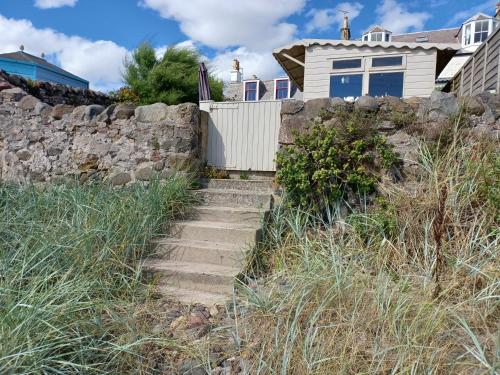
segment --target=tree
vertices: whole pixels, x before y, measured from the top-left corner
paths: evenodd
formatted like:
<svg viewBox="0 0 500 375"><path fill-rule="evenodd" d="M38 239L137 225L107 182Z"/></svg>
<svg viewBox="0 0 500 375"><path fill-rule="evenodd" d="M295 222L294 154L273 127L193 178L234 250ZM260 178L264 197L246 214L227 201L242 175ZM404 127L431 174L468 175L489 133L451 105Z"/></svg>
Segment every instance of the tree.
<svg viewBox="0 0 500 375"><path fill-rule="evenodd" d="M195 50L172 47L168 49L162 58L158 59L154 50L150 44L144 43L133 52L132 59L125 62L124 80L132 91L139 97L140 104L149 104L160 102L171 105L187 102L198 103L198 73L201 56ZM209 79L212 100L223 101L223 82L210 74Z"/></svg>

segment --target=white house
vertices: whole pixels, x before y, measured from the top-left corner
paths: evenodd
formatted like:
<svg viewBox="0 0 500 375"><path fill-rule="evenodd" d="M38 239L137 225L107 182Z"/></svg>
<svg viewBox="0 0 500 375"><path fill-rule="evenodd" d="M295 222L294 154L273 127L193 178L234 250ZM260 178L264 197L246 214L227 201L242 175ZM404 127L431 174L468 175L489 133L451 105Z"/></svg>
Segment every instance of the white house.
<svg viewBox="0 0 500 375"><path fill-rule="evenodd" d="M395 35L390 31L381 26L375 26L365 32L359 40L349 40L344 36L350 34L341 29L343 40L304 39L272 51L274 56L289 77L303 93L304 100L326 97L358 97L362 95L382 96L389 95L406 98L414 96L427 97L436 89L436 84L443 86L452 79L474 52L500 24L500 4L497 5L495 18L480 12L463 23L461 27Z"/></svg>

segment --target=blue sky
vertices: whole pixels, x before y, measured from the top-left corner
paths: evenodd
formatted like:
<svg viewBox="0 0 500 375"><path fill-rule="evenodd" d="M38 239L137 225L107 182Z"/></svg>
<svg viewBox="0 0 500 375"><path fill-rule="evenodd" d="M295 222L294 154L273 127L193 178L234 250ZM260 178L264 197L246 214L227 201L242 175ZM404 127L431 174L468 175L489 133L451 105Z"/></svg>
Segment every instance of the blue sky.
<svg viewBox="0 0 500 375"><path fill-rule="evenodd" d="M27 52L38 55L44 52L51 61L91 81L92 87L101 90L110 90L121 86L121 72L124 58L142 41L150 41L160 53L170 46L178 45L199 50L209 63L212 71L224 79L228 78L232 59L236 57L240 59L246 75L255 74L262 78L271 78L281 73L272 56L272 49L302 38L338 38L342 15L339 10L350 11L352 34L355 39L371 25L379 24L397 33L459 26L462 21L480 11L493 14L496 0L380 0L358 1L306 0L0 0L0 52L13 52L23 43Z"/></svg>

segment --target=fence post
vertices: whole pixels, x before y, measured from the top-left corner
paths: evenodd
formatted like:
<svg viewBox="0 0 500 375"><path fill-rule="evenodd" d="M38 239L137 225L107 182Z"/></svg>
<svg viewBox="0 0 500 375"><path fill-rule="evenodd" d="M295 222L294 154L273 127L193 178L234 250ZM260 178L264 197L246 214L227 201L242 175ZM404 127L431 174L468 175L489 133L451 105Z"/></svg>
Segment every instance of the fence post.
<svg viewBox="0 0 500 375"><path fill-rule="evenodd" d="M482 86L482 90L480 91L484 91L485 89L485 82L487 67L488 58L489 50L489 46L490 42L489 39L486 43L485 50L485 54L483 62L483 69Z"/></svg>

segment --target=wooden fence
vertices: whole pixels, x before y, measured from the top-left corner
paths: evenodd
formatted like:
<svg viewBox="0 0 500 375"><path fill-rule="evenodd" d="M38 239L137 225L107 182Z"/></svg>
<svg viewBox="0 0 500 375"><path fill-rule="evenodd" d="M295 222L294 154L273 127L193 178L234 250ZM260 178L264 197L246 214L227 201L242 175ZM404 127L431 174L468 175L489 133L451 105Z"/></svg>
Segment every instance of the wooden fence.
<svg viewBox="0 0 500 375"><path fill-rule="evenodd" d="M453 79L451 86L451 91L456 91L458 96L475 95L479 94L484 91L493 91L500 94L500 28L497 28L493 33L475 52Z"/></svg>

